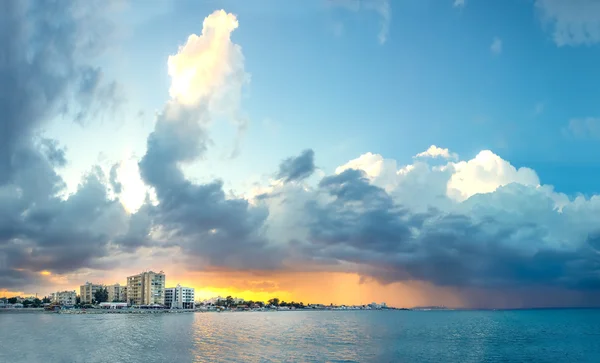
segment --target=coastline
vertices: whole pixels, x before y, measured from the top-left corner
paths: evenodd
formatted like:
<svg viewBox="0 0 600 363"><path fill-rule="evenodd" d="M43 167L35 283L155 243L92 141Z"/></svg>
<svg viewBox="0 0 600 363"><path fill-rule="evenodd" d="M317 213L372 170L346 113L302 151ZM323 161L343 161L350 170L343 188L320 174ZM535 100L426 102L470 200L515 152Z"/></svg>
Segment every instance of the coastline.
<svg viewBox="0 0 600 363"><path fill-rule="evenodd" d="M214 310L188 309L164 309L160 310L144 309L68 309L53 311L48 311L41 308L29 308L25 309L0 309L0 313L34 313L57 314L74 314L78 315L83 314L162 314L175 313L179 314L184 313L260 313L287 312L307 312L320 311L337 312L360 311L406 311L409 309L382 309L378 310L354 309L341 310L343 309L307 309L285 310L268 309L264 310L226 310L222 311Z"/></svg>

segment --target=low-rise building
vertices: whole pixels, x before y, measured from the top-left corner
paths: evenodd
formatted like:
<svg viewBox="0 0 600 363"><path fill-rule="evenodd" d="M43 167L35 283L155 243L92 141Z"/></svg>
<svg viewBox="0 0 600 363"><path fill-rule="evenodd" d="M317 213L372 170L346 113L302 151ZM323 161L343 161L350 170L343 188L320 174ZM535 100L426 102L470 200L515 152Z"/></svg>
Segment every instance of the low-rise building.
<svg viewBox="0 0 600 363"><path fill-rule="evenodd" d="M65 306L72 306L76 304L76 299L77 295L75 290L71 290L73 291L62 291L54 293L51 294L51 302L59 304Z"/></svg>
<svg viewBox="0 0 600 363"><path fill-rule="evenodd" d="M97 291L103 288L103 286L104 285L87 282L85 284L80 286L80 297L81 303L84 303L91 304L95 298L94 298L96 291Z"/></svg>
<svg viewBox="0 0 600 363"><path fill-rule="evenodd" d="M176 287L168 288L165 289L165 305L170 308L190 309L194 309L195 304L194 302L195 292L194 288L184 287L178 284Z"/></svg>

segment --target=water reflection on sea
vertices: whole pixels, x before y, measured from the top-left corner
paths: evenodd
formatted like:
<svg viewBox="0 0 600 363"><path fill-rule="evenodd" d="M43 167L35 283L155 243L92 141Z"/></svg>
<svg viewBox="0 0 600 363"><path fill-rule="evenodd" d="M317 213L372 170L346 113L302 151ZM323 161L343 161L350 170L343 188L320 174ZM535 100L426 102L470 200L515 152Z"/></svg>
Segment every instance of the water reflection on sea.
<svg viewBox="0 0 600 363"><path fill-rule="evenodd" d="M498 362L509 361L546 362L597 362L600 355L600 310L546 310L542 311L436 311L427 312L395 311L234 313L198 313L135 315L125 314L71 315L36 313L0 313L0 362L142 362L147 363L176 361L181 362L463 362Z"/></svg>

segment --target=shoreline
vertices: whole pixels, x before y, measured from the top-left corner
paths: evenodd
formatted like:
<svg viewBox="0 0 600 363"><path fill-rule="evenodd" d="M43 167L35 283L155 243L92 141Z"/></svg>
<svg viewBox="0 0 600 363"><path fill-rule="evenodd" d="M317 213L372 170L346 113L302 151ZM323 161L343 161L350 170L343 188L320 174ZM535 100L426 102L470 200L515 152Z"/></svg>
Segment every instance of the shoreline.
<svg viewBox="0 0 600 363"><path fill-rule="evenodd" d="M29 308L25 309L0 309L0 313L36 313L59 314L73 314L77 315L94 314L163 314L174 313L178 314L183 313L260 313L283 312L305 312L322 311L337 312L360 311L407 311L409 310L393 309L370 310L364 309L349 309L345 310L337 309L307 309L285 310L277 310L273 309L265 310L227 310L223 311L213 310L185 309L166 309L162 310L130 309L69 309L54 311L47 311L42 308Z"/></svg>

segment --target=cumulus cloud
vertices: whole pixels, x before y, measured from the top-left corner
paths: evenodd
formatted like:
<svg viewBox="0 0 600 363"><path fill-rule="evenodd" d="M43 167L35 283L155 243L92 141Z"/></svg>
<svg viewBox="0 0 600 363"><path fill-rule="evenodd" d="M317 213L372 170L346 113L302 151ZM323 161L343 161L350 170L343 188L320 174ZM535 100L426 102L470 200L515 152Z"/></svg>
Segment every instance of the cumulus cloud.
<svg viewBox="0 0 600 363"><path fill-rule="evenodd" d="M414 157L418 158L425 157L435 158L454 159L458 159L458 155L454 153L450 153L448 149L446 148L440 148L435 145L431 145L426 151L419 153Z"/></svg>
<svg viewBox="0 0 600 363"><path fill-rule="evenodd" d="M574 0L570 1L558 0L536 0L535 6L545 26L552 34L553 40L557 46L573 46L594 44L600 41L600 2L593 0Z"/></svg>
<svg viewBox="0 0 600 363"><path fill-rule="evenodd" d="M535 187L539 186L540 182L536 173L531 169L524 167L518 169L489 150L483 150L475 158L468 161L461 161L451 165L454 171L447 185L447 194L452 198L459 201L463 201L476 194L481 193L489 193L494 191L500 187L512 183L518 183L524 185Z"/></svg>
<svg viewBox="0 0 600 363"><path fill-rule="evenodd" d="M600 286L599 251L596 243L599 201L598 197L570 199L541 183L536 173L529 168L517 168L490 151L483 151L471 160L449 161L444 165L430 165L424 160L416 159L413 164L398 166L396 161L368 153L339 167L334 175L324 177L316 188L283 185L271 192L277 198L265 199L271 206L289 210L285 216L278 220L279 210L268 222L270 227L285 223L283 219L293 218L295 223L307 227L285 232L285 236L292 239L293 256L287 255L294 263L334 271L353 271L386 283L402 281L424 281L439 286L451 287L489 306L491 300L482 298L485 291L496 296L503 291L513 304L540 303L530 291L551 290L574 296L570 301L579 304L600 303L600 297L592 291ZM270 238L282 238L282 229L268 233Z"/></svg>
<svg viewBox="0 0 600 363"><path fill-rule="evenodd" d="M278 249L270 245L264 235L264 222L268 216L268 210L259 206L251 205L246 199L227 196L223 190L223 182L219 180L206 184L195 184L187 180L180 167L181 163L192 162L202 157L207 148L208 138L208 126L215 114L222 110L217 106L225 99L240 100L243 70L243 59L240 46L231 43L230 34L239 26L236 17L221 10L213 13L204 20L202 36L189 36L187 44L179 49L179 53L169 59L171 78L171 99L157 118L155 128L147 142L147 151L139 164L142 179L156 191L158 204L152 211L154 222L160 226L157 236L165 245L178 247L190 260L191 268L229 267L234 269L257 268L272 268L280 263ZM289 175L294 179L302 175Z"/></svg>
<svg viewBox="0 0 600 363"><path fill-rule="evenodd" d="M380 30L378 36L379 43L384 44L388 38L392 14L390 0L328 0L329 4L334 6L341 7L354 12L357 12L361 10L374 11L380 16Z"/></svg>
<svg viewBox="0 0 600 363"><path fill-rule="evenodd" d="M246 77L244 69L244 58L240 46L231 42L231 33L238 28L238 21L235 15L220 10L205 18L201 35L191 34L184 45L179 47L178 53L168 57L168 73L171 78L170 95L177 103L189 106L193 106L204 100L208 100L212 107L221 100L220 97L227 96L239 97Z"/></svg>
<svg viewBox="0 0 600 363"><path fill-rule="evenodd" d="M201 35L191 34L184 45L179 47L177 54L168 57L168 72L171 79L170 94L175 104L191 107L204 103L210 113L221 113L227 115L238 127L238 133L232 156L236 156L239 152L240 144L247 128L247 120L240 112L240 101L243 87L249 80L250 76L246 73L244 65L244 58L241 47L231 42L231 33L238 28L238 21L235 15L224 11L220 9L204 19Z"/></svg>

